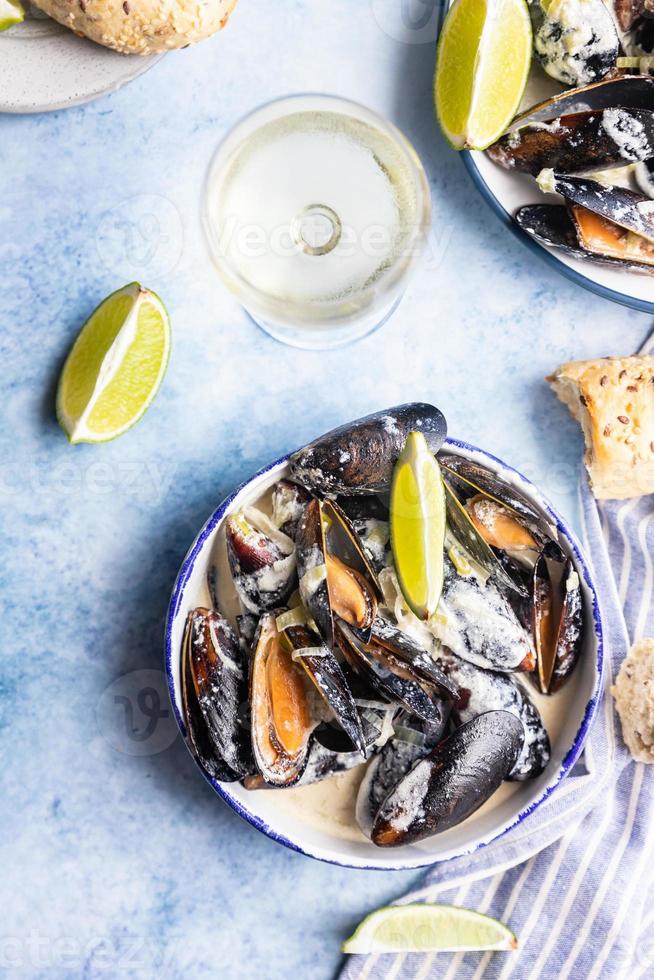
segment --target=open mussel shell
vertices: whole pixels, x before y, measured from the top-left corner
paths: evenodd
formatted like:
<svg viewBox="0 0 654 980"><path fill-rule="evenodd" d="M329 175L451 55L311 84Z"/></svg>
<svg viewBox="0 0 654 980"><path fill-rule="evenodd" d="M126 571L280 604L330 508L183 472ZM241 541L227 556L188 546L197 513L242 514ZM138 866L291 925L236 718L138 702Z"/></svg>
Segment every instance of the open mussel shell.
<svg viewBox="0 0 654 980"><path fill-rule="evenodd" d="M366 745L360 717L342 670L332 650L327 647L316 633L306 625L295 625L286 627L283 634L292 651L292 657L295 662L300 664L319 693L328 705L330 710L357 750L365 757Z"/></svg>
<svg viewBox="0 0 654 980"><path fill-rule="evenodd" d="M216 745L211 738L197 698L191 669L190 652L193 629L193 611L188 616L182 647L181 671L182 705L188 740L194 755L208 774L213 778L225 782L235 781L240 777L227 764L220 755Z"/></svg>
<svg viewBox="0 0 654 980"><path fill-rule="evenodd" d="M602 0L530 0L529 7L534 32L533 41L534 52L547 74L566 85L583 85L603 79L614 67L620 48L619 36L611 12Z"/></svg>
<svg viewBox="0 0 654 980"><path fill-rule="evenodd" d="M402 706L410 713L430 723L437 724L442 712L442 692L433 685L428 683L405 662L385 648L373 642L365 643L344 622L336 625L336 641L340 650L352 669L361 674L382 696Z"/></svg>
<svg viewBox="0 0 654 980"><path fill-rule="evenodd" d="M615 225L615 233L611 236L607 227L598 251L591 251L579 242L578 227L569 210L565 205L529 205L521 208L515 214L516 223L531 237L543 245L559 249L578 260L590 261L625 271L649 275L654 274L653 268L642 261L642 249L628 251L625 246L630 243L623 241L629 236ZM604 254L611 237L616 238L614 255ZM603 219L598 219L607 225L612 224ZM632 239L631 245L637 244Z"/></svg>
<svg viewBox="0 0 654 980"><path fill-rule="evenodd" d="M543 551L534 570L533 599L533 631L537 657L537 668L533 680L542 694L551 694L561 688L573 670L580 655L583 625L582 599L579 577L571 560L565 557L558 548L550 546Z"/></svg>
<svg viewBox="0 0 654 980"><path fill-rule="evenodd" d="M287 479L281 479L274 486L271 493L272 521L279 530L294 541L298 525L304 511L311 498L309 494L305 488Z"/></svg>
<svg viewBox="0 0 654 980"><path fill-rule="evenodd" d="M488 156L505 169L537 175L543 168L551 168L563 173L575 173L603 170L646 160L654 154L654 112L650 109L626 109L615 107L598 111L587 111L557 118L551 122L530 124L504 135L486 151Z"/></svg>
<svg viewBox="0 0 654 980"><path fill-rule="evenodd" d="M356 820L364 835L370 839L375 817L383 801L417 761L429 754L442 738L446 727L449 714L449 705L443 702L441 720L435 724L428 724L403 712L398 715L394 728L394 734L385 744L370 763L358 790L355 809Z"/></svg>
<svg viewBox="0 0 654 980"><path fill-rule="evenodd" d="M307 764L311 735L318 722L314 715L312 701L305 672L302 666L294 661L290 652L284 646L276 628L274 615L266 612L260 621L250 673L250 695L252 744L256 765L265 782L274 786L285 787L293 785L299 780Z"/></svg>
<svg viewBox="0 0 654 980"><path fill-rule="evenodd" d="M247 702L247 668L245 655L228 622L217 612L200 607L189 614L186 641L187 645L186 661L195 694L214 752L238 778L251 771L251 757L248 734L241 723L241 713ZM190 694L187 685L187 699Z"/></svg>
<svg viewBox="0 0 654 980"><path fill-rule="evenodd" d="M296 538L299 591L303 604L314 620L323 639L329 645L333 644L335 616L358 629L369 630L376 616L378 601L382 594L375 572L347 518L332 501L322 502L314 498L306 508L299 524Z"/></svg>
<svg viewBox="0 0 654 980"><path fill-rule="evenodd" d="M464 661L443 649L439 654L440 664L460 690L451 710L458 724L464 724L489 711L500 710L514 714L522 723L524 731L524 740L517 762L507 776L508 780L524 780L539 775L548 764L551 753L549 737L538 710L521 684L509 675L482 669Z"/></svg>
<svg viewBox="0 0 654 980"><path fill-rule="evenodd" d="M533 105L515 117L509 129L515 130L533 122L545 122L576 113L590 110L599 111L618 106L625 109L651 109L654 104L654 77L647 75L626 75L605 79L601 81L561 92L546 100Z"/></svg>
<svg viewBox="0 0 654 980"><path fill-rule="evenodd" d="M483 668L505 672L533 670L536 664L530 636L523 627L505 596L490 579L483 586L475 576L460 576L447 556L444 563L444 584L438 611L431 621L434 634L441 644L463 659Z"/></svg>
<svg viewBox="0 0 654 980"><path fill-rule="evenodd" d="M368 645L374 645L385 650L405 664L416 677L435 687L442 698L455 698L458 693L456 685L439 666L430 653L418 644L415 640L380 614L373 624Z"/></svg>
<svg viewBox="0 0 654 980"><path fill-rule="evenodd" d="M545 537L552 536L552 530L528 498L514 486L490 470L474 461L451 453L441 452L437 458L447 478L455 485L457 480L467 486L466 498L481 493L516 512L525 520L529 529L539 528ZM452 481L452 474L456 479Z"/></svg>
<svg viewBox="0 0 654 980"><path fill-rule="evenodd" d="M254 508L249 507L228 517L225 522L225 530L228 558L234 586L246 610L254 614L272 610L285 603L295 587L296 579L296 561L293 541L279 530L265 514Z"/></svg>
<svg viewBox="0 0 654 980"><path fill-rule="evenodd" d="M422 403L410 403L375 413L331 431L290 456L291 477L312 492L327 496L383 493L389 490L394 465L410 432L419 430L423 433L432 452L437 452L445 440L447 432L445 418L436 407Z"/></svg>
<svg viewBox="0 0 654 980"><path fill-rule="evenodd" d="M372 830L372 842L379 846L398 846L416 842L449 829L466 819L491 797L515 766L524 741L524 730L520 721L511 713L504 711L492 711L481 715L459 728L426 756L417 762L384 799L376 815Z"/></svg>
<svg viewBox="0 0 654 980"><path fill-rule="evenodd" d="M514 590L521 594L525 593L524 585L518 576L510 574L509 570L503 566L488 543L481 534L470 514L458 496L449 480L443 477L448 525L452 533L474 561L486 572L509 589Z"/></svg>
<svg viewBox="0 0 654 980"><path fill-rule="evenodd" d="M654 242L654 205L648 197L640 192L617 186L608 186L590 178L561 174L554 172L547 181L547 187L560 194L570 203L592 212L650 242Z"/></svg>

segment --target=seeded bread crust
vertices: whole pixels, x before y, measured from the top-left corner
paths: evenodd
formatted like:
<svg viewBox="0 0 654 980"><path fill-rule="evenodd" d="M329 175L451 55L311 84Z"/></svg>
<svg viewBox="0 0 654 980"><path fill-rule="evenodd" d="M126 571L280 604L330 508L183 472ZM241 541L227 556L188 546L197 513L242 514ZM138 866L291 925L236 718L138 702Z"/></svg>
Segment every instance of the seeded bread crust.
<svg viewBox="0 0 654 980"><path fill-rule="evenodd" d="M223 29L237 0L33 0L37 6L56 21L78 34L121 53L146 55L164 52L199 41Z"/></svg>
<svg viewBox="0 0 654 980"><path fill-rule="evenodd" d="M621 722L623 739L635 761L654 764L654 639L646 638L634 644L621 667L612 691Z"/></svg>
<svg viewBox="0 0 654 980"><path fill-rule="evenodd" d="M593 493L597 499L622 499L640 496L654 492L654 356L630 356L564 363L547 379L556 394L582 426L586 444L584 461L589 473Z"/></svg>

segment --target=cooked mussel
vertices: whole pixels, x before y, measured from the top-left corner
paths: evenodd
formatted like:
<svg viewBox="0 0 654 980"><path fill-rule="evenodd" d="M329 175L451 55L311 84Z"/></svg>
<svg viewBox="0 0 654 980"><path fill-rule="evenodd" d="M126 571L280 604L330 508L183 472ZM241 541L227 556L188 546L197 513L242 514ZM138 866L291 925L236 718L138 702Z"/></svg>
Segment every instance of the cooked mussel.
<svg viewBox="0 0 654 980"><path fill-rule="evenodd" d="M610 11L602 0L530 0L529 6L534 32L534 51L547 74L564 84L577 86L593 82L603 78L614 68L620 45L617 30Z"/></svg>
<svg viewBox="0 0 654 980"><path fill-rule="evenodd" d="M527 234L541 244L558 249L579 260L595 262L638 274L653 275L654 269L646 261L651 248L648 243L607 220L588 212L585 223L586 235L586 245L581 244L577 225L566 205L531 205L520 208L515 215L516 222ZM579 218L580 209L576 209Z"/></svg>
<svg viewBox="0 0 654 980"><path fill-rule="evenodd" d="M542 516L532 503L513 484L509 479L501 478L498 474L473 460L447 452L440 452L438 459L440 464L449 480L455 479L468 487L466 498L480 493L515 511L522 516L530 527L540 527L545 535L551 534L551 530L543 520Z"/></svg>
<svg viewBox="0 0 654 980"><path fill-rule="evenodd" d="M284 604L294 589L296 581L296 564L294 542L279 530L265 514L254 508L248 507L230 516L225 520L225 530L228 558L234 586L245 608L250 612L256 614L276 608Z"/></svg>
<svg viewBox="0 0 654 980"><path fill-rule="evenodd" d="M384 647L373 641L365 642L346 624L340 622L336 627L336 643L351 668L362 675L382 696L401 705L410 713L432 724L438 723L442 713L442 700L451 697L451 686L445 677L441 687L427 681L402 659Z"/></svg>
<svg viewBox="0 0 654 980"><path fill-rule="evenodd" d="M304 487L287 479L281 479L274 486L271 493L272 515L272 521L279 530L294 541L298 525L304 511L310 499L310 495Z"/></svg>
<svg viewBox="0 0 654 980"><path fill-rule="evenodd" d="M641 109L650 110L654 103L654 77L646 74L640 75L624 75L605 79L591 84L563 91L548 99L533 105L516 116L510 126L510 130L518 130L530 123L547 122L563 117L590 110L598 112L618 106L624 109Z"/></svg>
<svg viewBox="0 0 654 980"><path fill-rule="evenodd" d="M286 641L292 652L293 661L300 664L357 750L364 756L366 752L366 745L360 717L342 670L332 650L326 646L318 635L308 625L291 625L284 630L282 642Z"/></svg>
<svg viewBox="0 0 654 980"><path fill-rule="evenodd" d="M447 430L444 415L434 406L421 403L411 403L375 413L331 431L290 456L291 477L314 493L331 496L339 495L375 494L389 490L394 465L410 431L422 431L431 450L436 453L445 440Z"/></svg>
<svg viewBox="0 0 654 980"><path fill-rule="evenodd" d="M251 771L251 757L248 734L241 722L241 712L247 702L247 673L246 658L230 625L218 612L200 607L189 613L187 624L187 662L196 696L214 752L238 778ZM203 734L196 727L195 735L201 739ZM215 778L230 778L219 775Z"/></svg>
<svg viewBox="0 0 654 980"><path fill-rule="evenodd" d="M428 724L403 712L395 720L393 734L369 764L357 794L355 814L358 825L366 837L371 837L374 820L382 802L418 760L429 754L442 738L446 727L449 714L449 705L444 702L442 708L442 716L438 724Z"/></svg>
<svg viewBox="0 0 654 980"><path fill-rule="evenodd" d="M329 644L334 641L334 616L361 630L369 630L376 616L378 599L382 594L373 569L349 521L336 505L329 501L322 502L315 498L307 506L299 523L296 538L299 591L303 604L314 620L323 639Z"/></svg>
<svg viewBox="0 0 654 980"><path fill-rule="evenodd" d="M368 643L364 643L364 649L368 650L372 646L380 648L405 665L415 676L436 688L442 698L454 698L458 694L456 686L442 670L429 651L420 646L415 640L383 616L378 615L373 624Z"/></svg>
<svg viewBox="0 0 654 980"><path fill-rule="evenodd" d="M452 475L447 479L443 478L448 525L450 530L464 550L487 575L492 576L505 587L521 594L526 594L521 578L503 564L493 551L485 535L481 533L476 521L462 501L452 485ZM449 554L451 560L455 560L457 552Z"/></svg>
<svg viewBox="0 0 654 980"><path fill-rule="evenodd" d="M534 670L535 660L530 637L521 624L506 597L490 579L484 585L474 576L460 576L451 561L446 556L443 590L438 610L432 621L433 632L439 641L458 656L480 667L505 672Z"/></svg>
<svg viewBox="0 0 654 980"><path fill-rule="evenodd" d="M250 695L252 743L256 765L265 782L275 786L291 786L299 780L307 764L311 735L319 720L315 716L307 676L302 666L294 661L290 650L283 643L275 623L275 616L270 612L261 617L250 673Z"/></svg>
<svg viewBox="0 0 654 980"><path fill-rule="evenodd" d="M621 107L612 107L601 110L592 110L555 118L551 122L532 123L503 135L487 152L489 157L504 168L536 175L545 167L565 173L579 173L618 167L646 160L654 155L654 111L647 109L625 109Z"/></svg>
<svg viewBox="0 0 654 980"><path fill-rule="evenodd" d="M192 641L194 613L190 613L187 622L182 646L181 669L182 704L187 736L193 753L209 776L220 781L232 782L240 777L231 769L220 755L216 745L212 740L197 697L192 673L190 648Z"/></svg>
<svg viewBox="0 0 654 980"><path fill-rule="evenodd" d="M552 544L544 549L534 570L533 601L533 631L537 657L537 668L533 679L542 694L551 694L558 690L569 677L577 662L581 649L583 618L581 590L579 578L571 560L565 557L558 546Z"/></svg>
<svg viewBox="0 0 654 980"><path fill-rule="evenodd" d="M516 765L524 740L524 728L515 715L505 711L490 711L475 718L458 729L422 759L417 762L384 799L376 815L372 830L372 841L379 846L397 846L419 841L457 825L477 810L493 794Z"/></svg>
<svg viewBox="0 0 654 980"><path fill-rule="evenodd" d="M484 494L478 494L466 501L466 509L475 528L488 545L506 553L516 560L533 567L540 548L540 542L537 538L533 529L529 527L519 515L504 504Z"/></svg>
<svg viewBox="0 0 654 980"><path fill-rule="evenodd" d="M521 684L506 674L485 670L460 659L443 649L439 654L439 663L458 687L459 693L453 704L453 714L459 724L464 724L476 717L489 711L499 710L511 712L521 721L524 731L524 741L516 764L506 777L510 780L523 780L537 776L544 770L550 759L550 744L548 735L538 711Z"/></svg>
<svg viewBox="0 0 654 980"><path fill-rule="evenodd" d="M571 204L601 217L645 239L649 242L654 242L654 204L647 196L627 188L603 184L590 178L544 171L539 177L539 182L542 189L559 193ZM573 207L573 215L579 224L578 217Z"/></svg>

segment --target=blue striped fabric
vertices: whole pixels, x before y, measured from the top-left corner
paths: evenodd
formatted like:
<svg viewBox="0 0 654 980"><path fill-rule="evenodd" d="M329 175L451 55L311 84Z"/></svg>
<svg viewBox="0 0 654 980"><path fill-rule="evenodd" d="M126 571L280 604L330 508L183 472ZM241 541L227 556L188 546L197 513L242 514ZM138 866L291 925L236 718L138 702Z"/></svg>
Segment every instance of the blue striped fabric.
<svg viewBox="0 0 654 980"><path fill-rule="evenodd" d="M609 688L631 642L643 636L654 636L654 611L652 605L654 538L654 496L626 501L594 502L584 478L580 492L586 549L602 601L608 664L604 697L581 761L552 797L514 831L473 855L434 866L426 875L423 885L398 901L436 901L467 906L506 921L519 936L520 948L516 953L350 956L340 980L478 980L483 978L606 980L654 976L654 908L652 904L654 833L654 770L633 762L622 744Z"/></svg>

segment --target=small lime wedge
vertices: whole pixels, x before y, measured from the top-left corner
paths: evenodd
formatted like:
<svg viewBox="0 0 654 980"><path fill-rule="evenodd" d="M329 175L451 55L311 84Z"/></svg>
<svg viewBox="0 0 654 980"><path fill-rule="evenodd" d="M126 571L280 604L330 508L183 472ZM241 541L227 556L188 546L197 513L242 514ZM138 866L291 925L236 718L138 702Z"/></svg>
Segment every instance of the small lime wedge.
<svg viewBox="0 0 654 980"><path fill-rule="evenodd" d="M483 149L495 141L510 123L518 107L526 84L532 58L532 29L526 0L455 0L447 15L439 38L435 79L435 102L437 115L446 138L455 149Z"/></svg>
<svg viewBox="0 0 654 980"><path fill-rule="evenodd" d="M503 951L516 950L518 943L516 936L502 923L490 917L466 908L439 904L415 904L384 907L366 917L342 947L344 953L355 954L438 951L443 952L484 951Z"/></svg>
<svg viewBox="0 0 654 980"><path fill-rule="evenodd" d="M166 369L170 348L170 326L167 312L158 296L136 283L131 283L107 297L86 321L69 354L61 374L57 395L57 418L71 443L108 441L123 433L141 418L156 394Z"/></svg>
<svg viewBox="0 0 654 980"><path fill-rule="evenodd" d="M25 12L23 7L19 0L0 0L0 32L1 32L23 21L25 17Z"/></svg>
<svg viewBox="0 0 654 980"><path fill-rule="evenodd" d="M427 619L435 613L441 594L443 582L443 554L446 516L444 488L439 466L421 432L410 432L393 472L390 507L390 526L392 551L399 583L406 602L419 619Z"/></svg>

